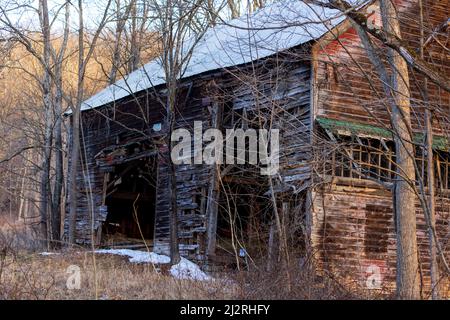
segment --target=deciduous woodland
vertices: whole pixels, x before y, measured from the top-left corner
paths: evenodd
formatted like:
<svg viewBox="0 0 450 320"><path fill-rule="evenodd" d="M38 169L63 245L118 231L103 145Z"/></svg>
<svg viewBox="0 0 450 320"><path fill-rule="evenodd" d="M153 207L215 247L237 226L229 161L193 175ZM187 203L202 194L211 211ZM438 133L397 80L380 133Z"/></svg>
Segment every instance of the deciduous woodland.
<svg viewBox="0 0 450 320"><path fill-rule="evenodd" d="M216 298L264 299L450 299L450 0L274 0L244 1L120 0L82 1L51 0L27 1L0 1L0 299L49 298L157 299ZM276 169L260 159L276 160ZM206 161L206 152L213 153L215 161Z"/></svg>

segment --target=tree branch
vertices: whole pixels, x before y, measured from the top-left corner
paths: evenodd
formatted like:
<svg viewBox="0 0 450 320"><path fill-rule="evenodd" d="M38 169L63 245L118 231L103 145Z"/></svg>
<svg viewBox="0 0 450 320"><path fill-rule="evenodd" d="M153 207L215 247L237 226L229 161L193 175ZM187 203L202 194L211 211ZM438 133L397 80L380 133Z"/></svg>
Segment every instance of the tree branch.
<svg viewBox="0 0 450 320"><path fill-rule="evenodd" d="M344 13L352 20L356 23L367 33L371 35L388 47L394 50L400 54L410 67L429 78L434 83L450 93L450 81L445 77L444 77L429 64L425 60L421 59L418 53L408 47L404 40L401 39L395 35L378 28L370 28L368 22L368 17L362 12L356 11L354 7L345 0L329 0L328 4L321 1L314 1L314 3L328 8L337 9Z"/></svg>

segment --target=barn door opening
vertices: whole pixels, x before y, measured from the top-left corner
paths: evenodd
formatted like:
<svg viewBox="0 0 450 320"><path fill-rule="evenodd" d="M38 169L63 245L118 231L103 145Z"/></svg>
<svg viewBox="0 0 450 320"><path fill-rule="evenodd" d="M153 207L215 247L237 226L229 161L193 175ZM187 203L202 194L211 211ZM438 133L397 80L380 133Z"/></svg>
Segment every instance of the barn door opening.
<svg viewBox="0 0 450 320"><path fill-rule="evenodd" d="M221 194L219 202L216 237L216 247L214 259L218 262L224 263L229 267L234 269L237 255L240 260L240 267L242 267L247 263L246 258L249 254L252 257L260 257L264 255L267 246L270 223L273 210L270 196L264 193L269 189L262 180L259 185L257 179L251 179L247 177L239 177L228 175L222 179Z"/></svg>
<svg viewBox="0 0 450 320"><path fill-rule="evenodd" d="M134 243L138 244L144 242L148 245L152 243L154 235L155 217L156 190L157 174L157 165L156 156L152 156L114 166L114 171L112 172L105 201L108 213L104 226L103 237L104 243L110 245L125 245Z"/></svg>

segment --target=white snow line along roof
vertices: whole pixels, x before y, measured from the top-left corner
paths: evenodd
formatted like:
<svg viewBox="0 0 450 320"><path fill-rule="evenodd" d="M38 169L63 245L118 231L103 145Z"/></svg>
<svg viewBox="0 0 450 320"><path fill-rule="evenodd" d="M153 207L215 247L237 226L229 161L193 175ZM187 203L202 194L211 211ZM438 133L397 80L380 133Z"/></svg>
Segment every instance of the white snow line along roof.
<svg viewBox="0 0 450 320"><path fill-rule="evenodd" d="M297 0L289 0L275 3L253 13L216 26L208 30L196 45L182 78L186 78L206 72L247 63L272 55L279 52L319 38L345 19L338 11L324 8ZM84 101L81 108L82 111L99 107L143 90L165 83L164 72L160 59L155 59Z"/></svg>

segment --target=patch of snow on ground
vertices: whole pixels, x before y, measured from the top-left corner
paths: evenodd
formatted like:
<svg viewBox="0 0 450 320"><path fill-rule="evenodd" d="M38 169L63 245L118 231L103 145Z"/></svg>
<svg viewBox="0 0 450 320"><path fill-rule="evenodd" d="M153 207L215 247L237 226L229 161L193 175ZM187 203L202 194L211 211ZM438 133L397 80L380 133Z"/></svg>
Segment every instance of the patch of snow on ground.
<svg viewBox="0 0 450 320"><path fill-rule="evenodd" d="M44 256L57 255L60 253L54 252L41 252L40 255Z"/></svg>
<svg viewBox="0 0 450 320"><path fill-rule="evenodd" d="M187 279L203 281L211 280L211 277L207 275L200 269L198 265L182 257L181 260L178 264L172 266L170 270L170 274L174 277L178 279Z"/></svg>
<svg viewBox="0 0 450 320"><path fill-rule="evenodd" d="M170 259L168 256L157 254L153 252L148 252L135 250L125 249L103 249L94 251L97 253L104 254L112 254L129 257L129 261L132 263L143 263L162 264L166 264L170 263ZM178 279L182 279L197 280L202 281L211 280L212 278L202 271L198 265L182 257L181 260L178 264L174 265L170 268L170 274L174 277Z"/></svg>
<svg viewBox="0 0 450 320"><path fill-rule="evenodd" d="M128 256L131 263L143 263L162 264L166 264L170 262L170 258L164 255L160 255L153 252L140 251L136 250L124 249L103 249L94 251L97 253L104 254L112 254L124 256Z"/></svg>

